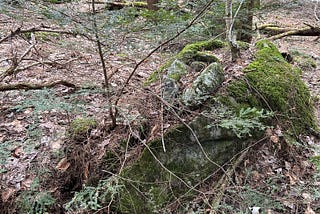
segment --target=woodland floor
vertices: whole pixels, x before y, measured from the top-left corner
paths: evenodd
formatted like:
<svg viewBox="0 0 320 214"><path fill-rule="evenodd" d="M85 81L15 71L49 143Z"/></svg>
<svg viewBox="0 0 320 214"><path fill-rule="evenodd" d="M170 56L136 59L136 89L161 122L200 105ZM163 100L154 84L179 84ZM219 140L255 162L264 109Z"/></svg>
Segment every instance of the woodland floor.
<svg viewBox="0 0 320 214"><path fill-rule="evenodd" d="M155 95L160 92L160 86L155 84L144 88L143 83L150 74L165 62L169 53L157 52L141 65L127 87L119 102L120 111L119 124L113 132L104 130L110 123L108 116L108 102L100 89L103 82L103 77L99 57L95 51L95 44L91 42L84 42L83 38L69 35L55 37L37 38L37 43L18 66L22 67L41 61L41 64L21 71L14 76L5 78L1 84L14 84L18 83L41 84L59 80L64 80L84 88L76 90L70 87L59 86L43 90L16 90L0 92L0 190L1 194L0 213L18 213L15 206L16 199L22 200L22 195L37 197L39 192L48 192L56 198L58 202L51 213L57 213L63 204L70 200L74 191L79 191L88 178L92 184L96 184L97 180L118 172L120 167L129 163L142 152L143 146L137 139L138 137L148 140L161 136L165 130L180 122L177 118L163 114L161 102ZM270 140L265 144L256 146L260 152L250 152L243 165L249 170L237 170L236 179L241 188L232 186L227 190L221 204L221 210L227 210L226 205L245 209L250 200L256 200L255 206L260 206L263 193L274 191L266 198L271 201L263 204L266 213L302 213L312 214L312 210L320 212L320 176L316 172L315 167L307 161L314 150L309 148L304 149L294 149L284 141L282 146L283 152L273 153L276 142ZM320 40L314 37L305 37L295 36L274 41L282 52L299 52L315 60L317 64L317 68L305 67L302 75L314 98L318 123L320 126ZM283 26L294 27L303 27L305 23L312 24L316 23L314 11L315 1L298 0L293 4L287 4L283 1L279 1L279 7L263 11L255 20L259 23L273 23ZM70 121L83 115L95 118L98 124L87 137L88 142L85 155L84 163L79 164L69 159L65 159L66 154L70 154L81 149L68 138L67 131ZM107 55L107 67L114 95L119 90L134 67L151 49L147 49L135 56ZM27 38L18 36L0 44L0 72L9 67L9 59L22 54L32 45ZM251 56L249 52L236 64L230 64L230 60L224 60L229 53L221 51L218 56L224 63L225 71L229 78L247 64ZM21 21L0 13L0 39L21 25ZM42 23L51 24L33 14L25 14L23 29ZM119 155L114 162L119 166L115 168L108 167L102 158L108 149ZM318 149L318 156L320 152L320 140L312 136L301 136L301 142ZM125 146L118 144L122 139L134 139L127 142ZM193 209L200 209L201 205L194 205ZM245 188L253 190L250 195ZM189 120L190 114L182 119ZM234 191L241 192L235 196ZM141 135L141 128L145 129Z"/></svg>

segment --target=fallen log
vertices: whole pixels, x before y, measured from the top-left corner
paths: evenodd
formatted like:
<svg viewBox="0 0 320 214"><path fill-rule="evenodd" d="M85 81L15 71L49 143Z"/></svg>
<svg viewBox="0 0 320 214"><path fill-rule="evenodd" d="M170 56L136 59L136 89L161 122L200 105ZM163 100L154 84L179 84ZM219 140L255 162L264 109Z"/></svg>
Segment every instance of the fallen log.
<svg viewBox="0 0 320 214"><path fill-rule="evenodd" d="M306 23L307 27L301 28L295 28L279 27L275 25L270 25L266 24L268 25L262 25L258 27L258 31L259 30L272 36L267 39L274 40L289 36L320 36L320 27L316 26L312 26Z"/></svg>
<svg viewBox="0 0 320 214"><path fill-rule="evenodd" d="M61 85L75 89L79 88L74 84L63 80L59 80L59 81L52 82L44 84L36 84L24 83L20 83L9 85L0 85L0 91L4 91L19 90L34 90L48 88L52 88L58 85Z"/></svg>

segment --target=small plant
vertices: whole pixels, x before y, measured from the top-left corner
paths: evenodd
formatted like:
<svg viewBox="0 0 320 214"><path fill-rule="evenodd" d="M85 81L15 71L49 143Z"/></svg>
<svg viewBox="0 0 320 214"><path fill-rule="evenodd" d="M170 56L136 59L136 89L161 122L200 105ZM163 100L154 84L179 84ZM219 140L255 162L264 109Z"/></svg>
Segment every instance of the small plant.
<svg viewBox="0 0 320 214"><path fill-rule="evenodd" d="M253 130L258 130L262 131L266 129L268 127L262 123L261 120L262 119L272 116L272 113L264 110L263 109L259 110L255 108L250 108L250 107L245 109L243 107L238 114L233 117L225 119L223 119L219 125L223 128L225 128L231 130L238 138L242 138L246 136L252 136L252 134L251 134Z"/></svg>
<svg viewBox="0 0 320 214"><path fill-rule="evenodd" d="M96 210L102 207L106 204L111 204L116 198L119 192L123 185L119 185L118 181L116 178L112 177L106 180L100 180L98 186L96 187L92 187L88 186L83 188L80 192L76 192L72 200L65 205L65 209L70 212L75 211L80 212L78 211L83 211Z"/></svg>
<svg viewBox="0 0 320 214"><path fill-rule="evenodd" d="M51 194L45 191L43 192L39 191L39 180L37 177L31 185L30 190L23 192L19 197L19 203L17 204L18 210L19 208L20 213L35 214L40 214L47 213L49 208L53 205L55 204L55 200L51 195Z"/></svg>
<svg viewBox="0 0 320 214"><path fill-rule="evenodd" d="M310 158L310 161L314 164L315 164L316 167L319 172L320 170L320 155L316 156L314 156Z"/></svg>
<svg viewBox="0 0 320 214"><path fill-rule="evenodd" d="M55 97L54 91L48 89L44 89L44 90L29 92L24 93L24 96L29 97L29 98L24 99L20 104L15 106L14 109L18 111L20 111L27 108L33 107L34 111L32 112L35 114L42 113L46 111L50 111L54 110L64 112L74 112L80 109L79 108L78 106L64 101L63 99L56 96Z"/></svg>

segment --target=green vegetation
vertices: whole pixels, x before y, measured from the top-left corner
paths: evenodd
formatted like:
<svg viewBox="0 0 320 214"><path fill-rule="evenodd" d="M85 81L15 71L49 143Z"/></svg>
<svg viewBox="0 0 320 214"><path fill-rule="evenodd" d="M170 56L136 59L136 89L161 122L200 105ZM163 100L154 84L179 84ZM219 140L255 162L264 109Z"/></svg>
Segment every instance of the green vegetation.
<svg viewBox="0 0 320 214"><path fill-rule="evenodd" d="M76 118L71 122L68 130L69 136L73 139L81 139L87 136L90 130L96 127L97 123L95 119L91 118Z"/></svg>
<svg viewBox="0 0 320 214"><path fill-rule="evenodd" d="M30 188L30 190L25 191L19 196L19 200L16 206L19 209L20 213L35 214L49 213L48 212L50 208L50 207L54 205L56 201L55 200L49 192L44 191L39 191L39 179L35 178Z"/></svg>
<svg viewBox="0 0 320 214"><path fill-rule="evenodd" d="M310 98L310 94L306 86L300 77L301 71L293 67L285 61L278 49L271 42L263 40L256 43L257 50L254 61L244 70L245 74L243 80L236 81L230 84L227 89L228 93L237 103L231 102L233 101L229 99L222 101L236 108L241 108L244 106L268 109L274 111L276 115L282 122L285 127L290 129L294 134L299 133L303 133L311 127L316 128L315 120L312 105L312 99Z"/></svg>
<svg viewBox="0 0 320 214"><path fill-rule="evenodd" d="M110 177L112 178L110 178L106 180L100 180L98 185L95 187L85 186L80 192L76 192L74 196L71 201L66 204L65 207L68 212L83 212L93 210L97 210L102 207L105 206L110 205L113 201L117 199L118 197L119 192L122 187L122 186L118 184L118 180L115 178Z"/></svg>
<svg viewBox="0 0 320 214"><path fill-rule="evenodd" d="M212 39L211 40L201 41L186 45L177 55L173 57L157 70L151 74L147 81L146 80L145 85L148 85L158 80L160 74L166 69L174 62L178 60L190 66L192 62L197 61L204 62L208 64L219 61L215 55L209 52L217 49L222 48L226 46L228 44L220 40Z"/></svg>
<svg viewBox="0 0 320 214"><path fill-rule="evenodd" d="M259 110L254 107L252 108L248 108L244 109L242 108L237 115L234 115L229 118L221 120L220 124L219 125L224 128L231 130L239 138L248 137L248 136L252 137L252 132L253 130L258 131L262 131L266 129L268 127L260 120L263 119L268 118L272 116L271 112L267 112L263 109Z"/></svg>

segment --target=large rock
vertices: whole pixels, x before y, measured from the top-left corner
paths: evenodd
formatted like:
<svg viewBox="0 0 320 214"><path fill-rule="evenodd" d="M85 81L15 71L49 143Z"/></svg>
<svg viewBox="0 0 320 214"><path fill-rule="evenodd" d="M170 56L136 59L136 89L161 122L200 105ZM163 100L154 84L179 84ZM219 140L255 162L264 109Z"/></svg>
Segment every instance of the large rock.
<svg viewBox="0 0 320 214"><path fill-rule="evenodd" d="M220 166L231 160L238 153L251 142L261 138L263 129L270 125L280 124L286 132L285 136L296 135L312 128L316 128L313 110L309 92L300 77L300 72L285 61L278 49L270 41L259 41L256 46L255 60L244 70L244 77L233 82L226 87L222 94L213 95L223 80L223 74L221 66L217 63L213 63L205 69L184 94L184 102L188 105L197 105L205 101L208 108L203 112L197 117L187 125L181 125L169 131L164 137L164 144L161 139L150 142L143 152L140 158L130 166L124 169L120 176L124 178L122 183L124 187L120 193L118 208L121 213L151 213L155 210L159 211L177 198L187 201L196 193L192 187L204 181L218 170ZM265 109L275 111L276 120L272 120ZM213 97L208 102L207 96Z"/></svg>
<svg viewBox="0 0 320 214"><path fill-rule="evenodd" d="M217 126L212 126L214 120L203 117L198 117L189 124L189 127L181 125L167 133L164 138L164 146L166 150L164 152L162 141L158 140L151 142L145 150L140 158L131 166L125 169L121 175L122 178L128 179L129 182L125 182L125 187L121 194L119 206L121 213L133 213L133 209L137 213L152 213L153 210L161 207L172 200L175 195L183 195L189 191L189 195L194 194L194 191L190 191L191 187L201 182L207 177L212 174L222 165L247 145L248 141L241 141L237 140L234 134ZM131 181L138 181L133 183Z"/></svg>
<svg viewBox="0 0 320 214"><path fill-rule="evenodd" d="M172 62L172 63L168 68L167 74L164 76L163 81L163 97L167 102L172 103L176 100L180 92L179 84L178 84L182 76L186 75L187 73L187 65L181 61L180 60L176 60Z"/></svg>
<svg viewBox="0 0 320 214"><path fill-rule="evenodd" d="M182 101L185 105L190 106L196 106L201 104L207 100L221 85L221 84L224 80L224 74L223 69L220 63L214 63L211 64L201 72L201 74L196 78L191 87L186 89L186 90L182 96Z"/></svg>

